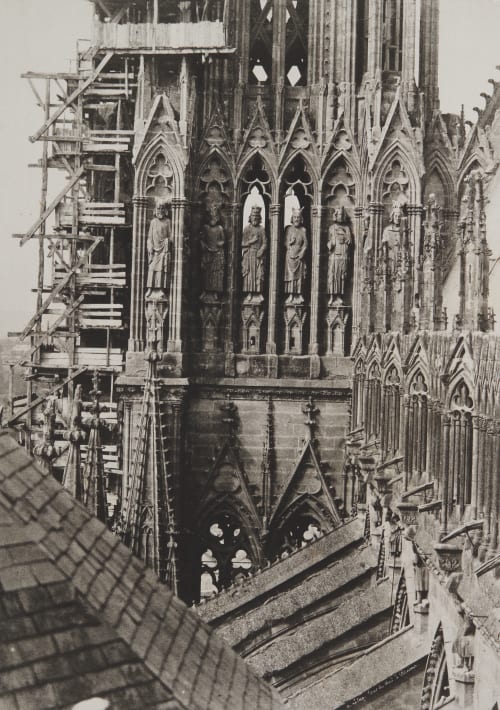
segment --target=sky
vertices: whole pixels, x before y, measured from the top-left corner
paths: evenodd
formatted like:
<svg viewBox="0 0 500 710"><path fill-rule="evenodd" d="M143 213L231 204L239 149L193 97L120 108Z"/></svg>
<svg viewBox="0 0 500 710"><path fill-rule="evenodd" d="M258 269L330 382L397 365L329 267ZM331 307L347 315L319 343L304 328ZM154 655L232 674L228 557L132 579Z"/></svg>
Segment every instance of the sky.
<svg viewBox="0 0 500 710"><path fill-rule="evenodd" d="M21 331L34 312L34 296L31 291L36 285L36 260L37 244L33 242L22 247L10 235L27 231L38 215L40 194L40 169L26 167L41 156L41 143L32 145L27 138L43 124L43 115L26 80L19 77L25 71L67 71L74 67L76 40L90 37L92 5L88 0L0 0L0 64L2 68L2 109L0 119L0 337L4 337L8 331ZM488 78L500 79L500 72L495 69L500 62L498 39L500 32L500 0L441 0L440 35L440 69L441 107L444 112L459 112L461 103L465 105L467 117L474 119L473 107L484 105L480 93L489 89ZM54 184L48 198L56 194L58 184Z"/></svg>

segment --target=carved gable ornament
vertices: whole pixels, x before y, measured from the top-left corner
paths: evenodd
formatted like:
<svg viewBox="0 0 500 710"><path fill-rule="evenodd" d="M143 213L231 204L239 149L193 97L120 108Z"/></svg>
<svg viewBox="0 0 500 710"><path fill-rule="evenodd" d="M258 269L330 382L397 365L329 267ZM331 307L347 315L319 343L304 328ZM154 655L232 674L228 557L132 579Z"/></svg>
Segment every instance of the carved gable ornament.
<svg viewBox="0 0 500 710"><path fill-rule="evenodd" d="M314 497L329 516L332 524L336 526L341 524L341 519L335 502L329 489L312 442L309 438L304 444L295 464L294 468L276 505L271 521L275 521L282 517L291 506L296 507L300 500Z"/></svg>
<svg viewBox="0 0 500 710"><path fill-rule="evenodd" d="M263 104L260 95L257 99L257 103L254 111L244 132L243 137L238 152L238 161L241 162L245 155L252 153L256 150L270 152L274 158L276 154L275 147Z"/></svg>
<svg viewBox="0 0 500 710"><path fill-rule="evenodd" d="M136 132L136 137L133 149L133 163L137 164L139 156L149 143L160 135L165 142L180 149L185 158L185 150L177 121L175 117L174 111L169 99L165 93L156 96L147 119L144 124L143 129L139 128Z"/></svg>
<svg viewBox="0 0 500 710"><path fill-rule="evenodd" d="M302 100L301 100L284 141L280 153L280 163L286 161L287 157L299 151L308 153L313 158L317 157L316 143L312 132L307 114L306 114Z"/></svg>
<svg viewBox="0 0 500 710"><path fill-rule="evenodd" d="M201 149L202 153L211 150L215 148L220 149L224 148L228 152L232 153L232 148L223 112L218 104L207 122L202 140Z"/></svg>
<svg viewBox="0 0 500 710"><path fill-rule="evenodd" d="M221 447L215 458L204 487L200 496L197 513L210 506L211 501L218 500L231 499L231 504L244 509L251 515L256 528L260 526L260 518L256 508L255 502L250 492L247 479L240 461L235 433L237 412L235 404L229 400L220 407L223 417L222 421L227 430L221 441Z"/></svg>

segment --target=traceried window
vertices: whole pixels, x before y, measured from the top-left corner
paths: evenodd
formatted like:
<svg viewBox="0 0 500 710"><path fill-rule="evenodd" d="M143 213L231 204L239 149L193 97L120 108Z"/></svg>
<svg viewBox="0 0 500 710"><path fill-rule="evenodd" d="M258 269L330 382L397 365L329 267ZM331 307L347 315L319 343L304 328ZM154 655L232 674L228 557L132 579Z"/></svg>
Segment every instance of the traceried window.
<svg viewBox="0 0 500 710"><path fill-rule="evenodd" d="M309 5L308 0L287 0L286 7L286 42L285 65L285 76L287 81L291 86L304 85L307 83L307 42Z"/></svg>
<svg viewBox="0 0 500 710"><path fill-rule="evenodd" d="M460 505L462 512L466 504L471 504L472 468L472 438L473 434L472 419L473 401L466 383L461 381L455 388L451 398L451 410L450 447L449 451L450 461L451 483L450 489L453 493L453 500Z"/></svg>
<svg viewBox="0 0 500 710"><path fill-rule="evenodd" d="M273 0L250 0L251 5L250 10L250 17L251 37L249 61L249 82L255 84L267 84L271 82L272 66L273 19Z"/></svg>
<svg viewBox="0 0 500 710"><path fill-rule="evenodd" d="M284 80L286 85L293 86L301 86L307 84L307 48L309 4L308 0L275 0L250 0L250 23L249 82L255 84L265 84L276 83L280 77L273 77L273 27L276 23L275 13L279 12L280 22L284 22L283 32L285 37L285 55Z"/></svg>
<svg viewBox="0 0 500 710"><path fill-rule="evenodd" d="M401 71L402 65L402 49L403 27L403 0L385 0L383 12L383 57L382 64L383 70L390 71Z"/></svg>
<svg viewBox="0 0 500 710"><path fill-rule="evenodd" d="M201 569L200 592L201 598L207 598L227 587L239 578L246 577L254 566L251 553L249 540L237 518L229 513L220 513L211 517L203 536L203 551L201 557Z"/></svg>
<svg viewBox="0 0 500 710"><path fill-rule="evenodd" d="M291 515L275 534L271 542L271 554L283 560L298 549L304 547L318 539L324 534L321 523L318 518L307 509L303 509Z"/></svg>

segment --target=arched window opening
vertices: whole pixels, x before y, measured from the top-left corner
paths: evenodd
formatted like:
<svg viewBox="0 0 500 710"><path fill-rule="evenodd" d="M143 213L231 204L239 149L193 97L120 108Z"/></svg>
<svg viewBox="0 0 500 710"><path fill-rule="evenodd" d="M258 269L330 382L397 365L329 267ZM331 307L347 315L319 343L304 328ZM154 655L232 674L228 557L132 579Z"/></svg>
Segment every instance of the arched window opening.
<svg viewBox="0 0 500 710"><path fill-rule="evenodd" d="M464 506L471 503L472 483L472 438L473 434L472 419L473 400L470 396L469 388L464 381L459 381L452 394L451 403L450 446L449 450L450 460L450 473L451 479L449 489L452 495L452 502L458 504L463 513Z"/></svg>
<svg viewBox="0 0 500 710"><path fill-rule="evenodd" d="M400 393L401 379L396 367L392 366L386 374L384 383L383 404L383 413L382 417L383 427L382 450L385 458L388 459L394 458L399 452L400 430L400 403L401 397Z"/></svg>
<svg viewBox="0 0 500 710"><path fill-rule="evenodd" d="M357 30L356 47L356 82L361 83L363 76L368 69L368 53L369 31L369 12L370 0L358 0Z"/></svg>
<svg viewBox="0 0 500 710"><path fill-rule="evenodd" d="M366 435L370 438L379 436L380 426L381 402L381 373L378 363L374 363L371 367L366 382L365 405L364 419Z"/></svg>
<svg viewBox="0 0 500 710"><path fill-rule="evenodd" d="M428 425L428 386L422 373L419 369L413 377L410 383L409 392L407 426L405 434L406 438L406 453L407 461L405 467L409 474L413 474L420 475L427 470L427 447Z"/></svg>
<svg viewBox="0 0 500 710"><path fill-rule="evenodd" d="M273 0L251 0L250 13L250 29L251 36L249 60L249 83L254 84L270 84L272 77L272 54L273 32Z"/></svg>
<svg viewBox="0 0 500 710"><path fill-rule="evenodd" d="M385 0L383 10L383 44L382 48L383 54L383 60L382 65L384 71L401 71L402 67L403 20L403 4L402 0Z"/></svg>
<svg viewBox="0 0 500 710"><path fill-rule="evenodd" d="M249 537L236 517L230 513L222 512L210 517L202 536L201 572L200 579L200 598L207 598L226 588L239 579L246 577L255 566Z"/></svg>
<svg viewBox="0 0 500 710"><path fill-rule="evenodd" d="M323 536L324 532L322 524L314 514L308 510L302 509L289 517L280 528L273 540L271 544L272 554L280 559L284 559L298 549L302 548L313 542Z"/></svg>
<svg viewBox="0 0 500 710"><path fill-rule="evenodd" d="M365 378L364 371L364 363L360 358L355 365L352 399L352 426L353 430L363 426L363 407L364 385Z"/></svg>
<svg viewBox="0 0 500 710"><path fill-rule="evenodd" d="M285 75L290 86L301 86L307 84L307 45L308 23L309 5L308 0L287 0L286 7L286 38L285 61Z"/></svg>

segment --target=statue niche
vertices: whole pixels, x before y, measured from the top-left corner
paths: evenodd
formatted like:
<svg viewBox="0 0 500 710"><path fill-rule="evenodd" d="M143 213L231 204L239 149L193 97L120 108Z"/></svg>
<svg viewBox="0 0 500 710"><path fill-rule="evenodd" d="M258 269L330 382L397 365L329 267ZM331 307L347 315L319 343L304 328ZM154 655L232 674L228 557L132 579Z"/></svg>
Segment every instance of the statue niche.
<svg viewBox="0 0 500 710"><path fill-rule="evenodd" d="M329 251L328 268L328 282L329 306L333 305L335 295L345 299L346 285L349 267L350 255L352 240L352 233L348 216L344 207L337 207L334 212L333 221L329 229L327 246Z"/></svg>
<svg viewBox="0 0 500 710"><path fill-rule="evenodd" d="M288 305L299 305L304 303L303 291L307 268L305 261L305 256L308 245L306 230L303 224L302 209L292 208L291 224L286 227L285 234L285 244L286 248L285 265L284 290L288 297L286 303Z"/></svg>
<svg viewBox="0 0 500 710"><path fill-rule="evenodd" d="M151 299L155 291L161 291L165 297L168 286L170 263L171 227L171 222L167 215L167 205L162 202L158 202L155 211L155 215L151 221L149 228L147 242L148 266L146 300Z"/></svg>
<svg viewBox="0 0 500 710"><path fill-rule="evenodd" d="M216 300L219 294L223 293L224 289L225 255L225 231L221 221L219 206L216 203L209 205L207 222L203 225L200 242L201 248L201 272L202 289L204 294L211 294Z"/></svg>
<svg viewBox="0 0 500 710"><path fill-rule="evenodd" d="M165 202L159 200L156 205L155 214L149 226L147 242L148 268L145 299L145 306L147 330L147 336L146 359L153 361L161 358L163 353L164 333L164 323L168 310L168 293L170 270L171 233L171 222L167 215L167 206Z"/></svg>
<svg viewBox="0 0 500 710"><path fill-rule="evenodd" d="M264 300L263 294L265 279L265 259L268 245L265 230L261 223L261 206L253 205L250 212L249 224L243 229L241 250L242 260L241 270L242 278L242 290L244 295L241 312L242 324L242 351L252 354L259 354L261 349L261 328L264 316L263 304Z"/></svg>
<svg viewBox="0 0 500 710"><path fill-rule="evenodd" d="M393 263L392 264L393 275L401 265L407 245L407 231L408 233L407 220L402 205L396 202L394 203L390 214L389 223L384 229L382 237L382 250L383 258Z"/></svg>
<svg viewBox="0 0 500 710"><path fill-rule="evenodd" d="M261 207L255 204L251 209L249 220L249 224L244 228L242 238L242 289L245 296L245 301L257 303L262 303L264 299L262 293L264 289L265 271L265 257L267 250L267 240L264 227L262 226Z"/></svg>

